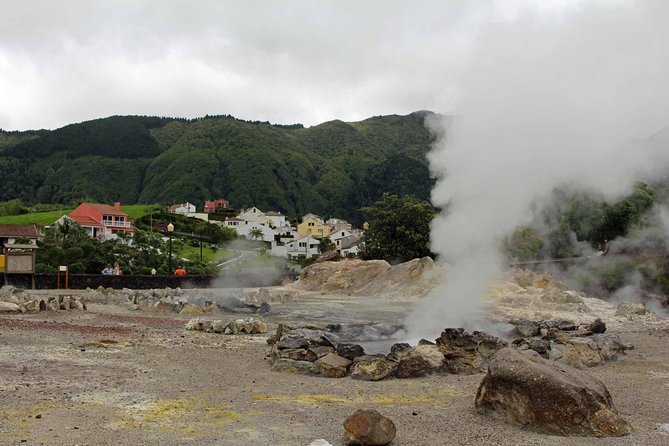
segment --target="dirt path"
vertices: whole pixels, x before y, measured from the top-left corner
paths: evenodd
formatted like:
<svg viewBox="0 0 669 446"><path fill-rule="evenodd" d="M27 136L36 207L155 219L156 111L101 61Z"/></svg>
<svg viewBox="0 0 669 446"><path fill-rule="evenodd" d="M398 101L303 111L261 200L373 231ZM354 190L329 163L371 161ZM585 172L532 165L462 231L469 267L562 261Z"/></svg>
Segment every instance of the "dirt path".
<svg viewBox="0 0 669 446"><path fill-rule="evenodd" d="M637 347L622 361L589 370L606 383L620 412L633 424L634 434L618 439L592 439L549 437L530 433L478 415L472 405L481 376L436 376L410 380L391 380L374 383L272 373L264 357L266 350L265 336L229 336L183 331L184 318L146 315L113 306L91 305L88 312L64 312L0 317L0 445L142 445L305 445L320 437L340 446L343 418L361 406L373 406L394 420L398 428L397 445L669 445L669 434L658 427L669 422L669 331L666 325L638 328L620 327L621 337ZM380 308L373 300L329 300L326 304L313 296L300 307L276 307L278 315L269 319L271 325L283 319L320 320L337 312L343 320L364 320ZM380 317L385 320L397 320L408 303L397 301L384 306Z"/></svg>

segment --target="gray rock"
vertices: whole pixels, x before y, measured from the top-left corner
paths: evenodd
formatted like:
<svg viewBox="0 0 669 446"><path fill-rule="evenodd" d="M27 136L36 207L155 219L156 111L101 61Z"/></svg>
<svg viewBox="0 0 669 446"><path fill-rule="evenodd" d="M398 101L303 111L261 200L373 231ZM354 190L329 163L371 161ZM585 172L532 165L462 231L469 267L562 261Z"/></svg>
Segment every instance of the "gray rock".
<svg viewBox="0 0 669 446"><path fill-rule="evenodd" d="M516 324L515 329L518 334L523 337L531 337L539 335L539 325L529 321L522 321Z"/></svg>
<svg viewBox="0 0 669 446"><path fill-rule="evenodd" d="M491 360L487 373L479 387L475 402L476 409L481 413L501 419L511 424L527 428L543 434L568 436L592 436L603 437L627 435L632 431L630 425L618 415L606 386L600 381L583 372L563 364L545 360L537 355L526 354L509 348L501 349Z"/></svg>
<svg viewBox="0 0 669 446"><path fill-rule="evenodd" d="M18 304L11 302L0 301L0 313L15 313L20 312L20 308Z"/></svg>
<svg viewBox="0 0 669 446"><path fill-rule="evenodd" d="M362 356L365 354L363 347L359 345L350 343L340 343L337 347L336 351L338 355L348 359L352 361L357 357Z"/></svg>
<svg viewBox="0 0 669 446"><path fill-rule="evenodd" d="M586 327L586 329L588 332L596 334L600 334L605 333L607 328L605 322L603 321L599 318L598 318Z"/></svg>

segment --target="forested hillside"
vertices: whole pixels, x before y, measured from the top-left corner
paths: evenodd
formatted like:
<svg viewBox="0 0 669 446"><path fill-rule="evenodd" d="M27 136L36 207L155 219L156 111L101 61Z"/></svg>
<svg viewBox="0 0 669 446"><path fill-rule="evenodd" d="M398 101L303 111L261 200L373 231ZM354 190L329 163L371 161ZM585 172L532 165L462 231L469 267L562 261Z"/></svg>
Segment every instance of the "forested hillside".
<svg viewBox="0 0 669 446"><path fill-rule="evenodd" d="M286 126L244 121L228 116L207 117L193 120L152 117L118 116L71 125L52 131L0 132L0 202L18 198L25 203L70 203L75 200L88 199L105 202L120 201L124 203L167 203L187 201L200 205L207 199L225 197L238 209L254 205L267 210L279 210L292 217L308 212L348 218L360 223L359 208L371 204L388 192L428 199L432 183L425 155L433 138L423 124L427 112L417 112L406 116L378 116L359 122L331 121L309 128L298 125Z"/></svg>

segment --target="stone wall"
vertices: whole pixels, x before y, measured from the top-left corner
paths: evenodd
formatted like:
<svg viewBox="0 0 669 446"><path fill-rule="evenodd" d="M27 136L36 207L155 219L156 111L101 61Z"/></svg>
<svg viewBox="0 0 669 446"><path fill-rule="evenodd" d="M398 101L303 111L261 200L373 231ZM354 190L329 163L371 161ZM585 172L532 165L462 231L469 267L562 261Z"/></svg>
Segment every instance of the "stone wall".
<svg viewBox="0 0 669 446"><path fill-rule="evenodd" d="M125 288L136 289L184 288L235 287L261 287L272 286L281 284L285 277L281 275L263 275L243 272L223 274L215 276L208 275L172 276L150 275L130 275L114 276L79 274L69 274L68 289L84 289L88 288L95 289L101 286L106 288L121 289ZM35 284L37 289L57 289L57 276L53 274L35 274ZM9 275L7 279L7 284L20 288L31 289L31 275ZM65 288L65 276L61 273L60 288Z"/></svg>

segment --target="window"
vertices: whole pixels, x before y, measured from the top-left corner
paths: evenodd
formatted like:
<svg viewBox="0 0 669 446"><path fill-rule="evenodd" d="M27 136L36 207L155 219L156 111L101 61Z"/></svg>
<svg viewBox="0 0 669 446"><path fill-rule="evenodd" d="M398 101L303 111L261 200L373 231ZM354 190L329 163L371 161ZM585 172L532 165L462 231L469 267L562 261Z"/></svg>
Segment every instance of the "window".
<svg viewBox="0 0 669 446"><path fill-rule="evenodd" d="M308 226L311 227L312 227L316 224L313 222L308 222Z"/></svg>
<svg viewBox="0 0 669 446"><path fill-rule="evenodd" d="M307 245L306 242L299 242L299 247L304 248L306 248Z"/></svg>

